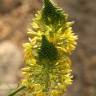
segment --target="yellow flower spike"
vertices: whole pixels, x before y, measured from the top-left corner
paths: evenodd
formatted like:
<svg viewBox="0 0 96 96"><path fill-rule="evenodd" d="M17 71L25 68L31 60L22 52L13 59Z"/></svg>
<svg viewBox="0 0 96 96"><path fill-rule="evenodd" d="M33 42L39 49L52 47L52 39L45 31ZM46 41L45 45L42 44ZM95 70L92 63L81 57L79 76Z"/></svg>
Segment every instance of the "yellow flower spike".
<svg viewBox="0 0 96 96"><path fill-rule="evenodd" d="M68 15L61 9L55 4L51 1L53 0L44 0L44 5L41 11L38 12L35 16L31 25L31 28L28 29L29 42L24 44L25 60L25 64L26 62L25 68L23 68L22 73L24 77L21 85L26 87L27 88L25 91L26 95L24 96L63 96L64 93L69 85L71 85L72 81L72 77L71 72L72 71L71 66L70 56L72 52L75 48L77 43L76 44L77 37L73 32L72 28L73 22L69 22L68 19Z"/></svg>

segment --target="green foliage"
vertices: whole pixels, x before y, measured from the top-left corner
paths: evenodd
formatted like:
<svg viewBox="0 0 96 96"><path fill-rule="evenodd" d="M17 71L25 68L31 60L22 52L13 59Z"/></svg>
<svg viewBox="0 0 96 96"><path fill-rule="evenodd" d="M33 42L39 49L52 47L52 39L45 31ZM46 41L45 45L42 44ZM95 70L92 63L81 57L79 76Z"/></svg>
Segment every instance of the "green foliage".
<svg viewBox="0 0 96 96"><path fill-rule="evenodd" d="M42 19L44 20L45 24L50 25L52 25L54 27L59 27L63 25L66 20L67 16L68 15L64 14L63 10L59 9L61 8L55 7L56 5L54 3L53 4L51 0L44 0L44 7L42 13Z"/></svg>
<svg viewBox="0 0 96 96"><path fill-rule="evenodd" d="M39 54L39 58L40 60L44 59L48 59L50 62L57 59L58 57L58 51L54 45L48 41L46 37L45 36L44 34L42 37L42 42L41 40L42 43L38 53Z"/></svg>

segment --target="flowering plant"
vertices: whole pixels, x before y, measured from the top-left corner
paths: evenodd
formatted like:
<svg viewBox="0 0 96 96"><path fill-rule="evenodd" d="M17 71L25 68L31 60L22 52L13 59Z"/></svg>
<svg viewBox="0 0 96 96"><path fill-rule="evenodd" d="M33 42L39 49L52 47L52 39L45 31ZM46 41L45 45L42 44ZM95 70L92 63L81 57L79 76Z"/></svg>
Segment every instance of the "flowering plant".
<svg viewBox="0 0 96 96"><path fill-rule="evenodd" d="M51 1L53 0L44 0L44 5L40 12L39 10L34 18L30 28L28 30L29 42L24 44L25 60L25 66L22 70L23 75L24 77L22 81L21 82L21 89L25 89L24 90L20 96L63 96L64 93L69 85L72 83L71 66L70 56L72 52L75 48L77 37L73 32L72 27L73 22L69 22L68 20L68 16L61 8L57 7L58 6ZM9 96L14 96L12 95L11 95Z"/></svg>

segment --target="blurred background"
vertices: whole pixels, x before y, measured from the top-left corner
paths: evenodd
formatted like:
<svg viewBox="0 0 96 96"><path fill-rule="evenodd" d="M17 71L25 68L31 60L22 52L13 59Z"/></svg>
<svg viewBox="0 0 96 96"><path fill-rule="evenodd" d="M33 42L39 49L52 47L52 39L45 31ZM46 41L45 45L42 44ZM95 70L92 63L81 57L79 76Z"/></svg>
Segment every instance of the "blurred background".
<svg viewBox="0 0 96 96"><path fill-rule="evenodd" d="M28 26L31 22L32 19L37 11L41 9L42 4L42 0L0 0L0 96L7 96L7 95L10 91L18 86L18 83L22 76L21 73L21 69L23 65L24 67L24 61L22 43L27 42L27 36L26 34ZM96 0L54 0L57 4L65 10L65 12L69 14L69 20L74 21L75 21L75 23L73 27L74 31L78 36L79 38L77 48L73 54L71 58L72 58L72 63L74 79L73 83L68 89L64 96L96 96L96 40Z"/></svg>

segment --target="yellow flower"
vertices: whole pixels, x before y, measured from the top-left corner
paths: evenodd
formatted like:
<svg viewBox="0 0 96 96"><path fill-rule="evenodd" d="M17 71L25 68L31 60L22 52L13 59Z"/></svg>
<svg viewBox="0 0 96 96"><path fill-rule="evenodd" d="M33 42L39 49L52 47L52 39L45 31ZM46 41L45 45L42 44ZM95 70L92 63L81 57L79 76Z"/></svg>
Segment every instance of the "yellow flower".
<svg viewBox="0 0 96 96"><path fill-rule="evenodd" d="M26 62L25 68L22 69L22 71L24 78L22 81L22 85L26 86L27 90L26 91L27 95L25 96L30 96L31 93L32 95L33 96L63 96L63 95L67 88L72 82L72 78L71 73L72 69L71 68L71 63L70 58L69 58L73 50L75 49L77 37L73 32L72 27L73 22L69 22L68 19L68 15L65 14L62 9L58 8L51 0L44 0L44 5L43 9L36 14L31 25L32 28L29 28L28 30L29 42L24 44L25 60L25 64Z"/></svg>

